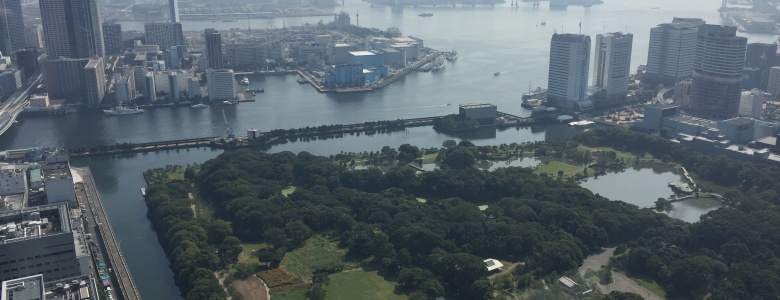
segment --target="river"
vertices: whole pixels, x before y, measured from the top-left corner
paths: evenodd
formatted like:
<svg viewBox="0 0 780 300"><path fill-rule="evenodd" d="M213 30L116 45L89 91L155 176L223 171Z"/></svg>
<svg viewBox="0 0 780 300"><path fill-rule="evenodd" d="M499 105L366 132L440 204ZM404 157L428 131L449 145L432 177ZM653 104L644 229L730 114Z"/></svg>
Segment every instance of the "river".
<svg viewBox="0 0 780 300"><path fill-rule="evenodd" d="M224 108L228 124L239 135L250 127L264 130L433 116L457 112L457 103L488 102L498 105L499 110L524 116L529 113L519 107L520 95L529 87L546 86L550 39L553 32L578 32L593 35L604 32L627 31L634 34L632 70L646 61L650 28L674 17L699 17L710 23L720 23L717 11L720 0L674 1L606 0L605 4L586 8L573 6L565 10L551 11L543 1L539 9L526 2L518 8L510 8L508 3L492 7L409 7L402 9L374 6L360 0L346 0L345 6L335 8L334 12L343 10L353 14L353 24L358 20L354 13L360 12L360 26L380 28L397 27L406 34L424 38L426 46L441 50L457 50L460 58L438 73L413 73L382 90L369 93L346 95L319 94L309 85L299 85L293 76L264 77L250 76L251 88L264 88L266 92L257 96L257 101ZM146 217L146 208L139 194L144 170L169 164L187 164L211 159L222 152L202 149L191 149L122 156L110 156L73 159L73 166L91 166L106 208L143 299L180 299L166 258ZM32 117L23 119L0 138L0 149L9 149L42 146L67 148L122 143L214 136L222 134L226 130L220 107L199 110L183 107L151 109L142 114L117 117L88 113L51 117ZM445 139L469 139L480 145L569 138L573 133L563 125L544 128L509 129L504 131L486 130L462 136L435 133L430 127L414 128L394 133L310 142L296 142L275 146L270 151L309 151L315 154L332 154L341 151L376 151L385 145L394 146L407 143L423 147L440 146ZM329 17L250 20L252 28L281 27L328 21ZM221 28L246 27L246 22L216 23L205 21L183 21L184 30L202 30L207 27ZM751 42L772 42L777 37L769 35L747 35ZM697 211L677 218L685 219L703 210L695 204L680 207ZM659 175L646 174L621 181L644 181ZM124 30L142 28L140 22L123 22ZM662 174L658 190L666 191L667 176ZM420 12L432 12L435 16L428 18L418 17ZM607 182L608 175L588 183ZM602 195L608 196L609 184L604 184ZM629 199L617 194L613 199ZM492 76L497 71L503 72L501 76ZM547 26L538 25L546 20Z"/></svg>

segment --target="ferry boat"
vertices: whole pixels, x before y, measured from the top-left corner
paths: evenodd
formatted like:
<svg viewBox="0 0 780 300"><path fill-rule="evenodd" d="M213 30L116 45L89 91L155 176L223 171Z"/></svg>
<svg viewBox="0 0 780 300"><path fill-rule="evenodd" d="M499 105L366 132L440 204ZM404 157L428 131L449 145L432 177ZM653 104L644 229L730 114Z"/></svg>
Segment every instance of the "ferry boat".
<svg viewBox="0 0 780 300"><path fill-rule="evenodd" d="M265 90L261 88L259 89L245 89L245 92L258 93L263 93L264 91Z"/></svg>
<svg viewBox="0 0 780 300"><path fill-rule="evenodd" d="M143 110L136 107L131 108L121 107L123 106L118 106L109 110L103 110L104 113L108 115L119 115L138 114L143 113Z"/></svg>
<svg viewBox="0 0 780 300"><path fill-rule="evenodd" d="M244 85L249 85L249 79L247 77L243 77L243 78L239 83L239 84Z"/></svg>
<svg viewBox="0 0 780 300"><path fill-rule="evenodd" d="M433 13L426 12L424 13L419 14L420 17L432 17L433 15Z"/></svg>
<svg viewBox="0 0 780 300"><path fill-rule="evenodd" d="M207 108L208 106L208 105L200 103L201 104L197 104L190 106L193 108L201 109L203 108Z"/></svg>
<svg viewBox="0 0 780 300"><path fill-rule="evenodd" d="M306 79L302 78L298 78L297 81L300 84L305 84L309 82Z"/></svg>

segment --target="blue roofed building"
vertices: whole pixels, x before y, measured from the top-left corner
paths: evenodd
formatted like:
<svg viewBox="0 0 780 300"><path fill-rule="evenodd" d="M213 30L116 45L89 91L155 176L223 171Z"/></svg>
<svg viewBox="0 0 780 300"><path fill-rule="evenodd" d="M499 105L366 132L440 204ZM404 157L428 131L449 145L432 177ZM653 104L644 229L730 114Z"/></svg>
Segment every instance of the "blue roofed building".
<svg viewBox="0 0 780 300"><path fill-rule="evenodd" d="M329 67L326 72L325 79L325 86L330 87L359 87L372 84L383 78L387 77L389 73L389 69L384 63L384 58L382 52L368 51L353 51L348 53L347 58L347 64L334 65Z"/></svg>

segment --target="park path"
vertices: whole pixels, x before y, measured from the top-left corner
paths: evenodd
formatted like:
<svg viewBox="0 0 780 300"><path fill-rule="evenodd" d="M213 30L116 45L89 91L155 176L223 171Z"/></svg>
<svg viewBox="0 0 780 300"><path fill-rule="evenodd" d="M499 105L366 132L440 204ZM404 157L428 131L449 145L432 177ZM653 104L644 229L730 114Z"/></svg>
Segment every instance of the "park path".
<svg viewBox="0 0 780 300"><path fill-rule="evenodd" d="M611 271L613 283L605 285L599 284L599 288L602 293L607 294L613 291L617 291L636 294L647 300L662 300L662 298L622 273ZM589 256L584 260L582 266L578 269L578 273L582 276L589 270L598 271L604 266L606 266L609 260L614 254L615 248L605 248L603 252Z"/></svg>

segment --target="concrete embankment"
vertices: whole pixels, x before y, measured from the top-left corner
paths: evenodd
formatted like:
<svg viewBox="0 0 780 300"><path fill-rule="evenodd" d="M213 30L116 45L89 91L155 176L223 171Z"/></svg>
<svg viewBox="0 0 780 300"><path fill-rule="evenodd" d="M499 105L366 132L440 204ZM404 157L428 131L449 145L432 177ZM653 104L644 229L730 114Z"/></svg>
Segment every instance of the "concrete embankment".
<svg viewBox="0 0 780 300"><path fill-rule="evenodd" d="M130 273L118 242L113 231L111 224L100 197L89 167L86 168L74 168L78 174L82 177L88 203L94 211L97 223L97 228L99 231L99 235L108 255L108 264L112 270L111 275L115 276L116 280L119 284L118 289L123 300L139 300L141 297Z"/></svg>

